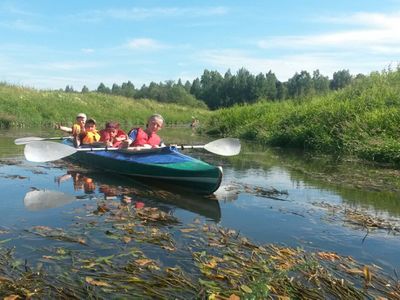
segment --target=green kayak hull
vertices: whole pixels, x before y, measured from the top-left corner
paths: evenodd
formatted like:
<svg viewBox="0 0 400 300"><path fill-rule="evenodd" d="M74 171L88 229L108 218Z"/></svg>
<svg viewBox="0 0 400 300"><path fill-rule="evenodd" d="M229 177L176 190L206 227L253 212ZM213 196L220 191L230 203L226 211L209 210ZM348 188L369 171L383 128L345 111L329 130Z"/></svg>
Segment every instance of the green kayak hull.
<svg viewBox="0 0 400 300"><path fill-rule="evenodd" d="M136 179L163 184L169 184L184 190L200 194L211 194L218 189L221 183L223 173L221 167L214 166L198 159L188 156L182 153L174 147L165 147L148 151L129 151L79 151L70 157L73 161L78 162L91 167L111 172L134 177Z"/></svg>

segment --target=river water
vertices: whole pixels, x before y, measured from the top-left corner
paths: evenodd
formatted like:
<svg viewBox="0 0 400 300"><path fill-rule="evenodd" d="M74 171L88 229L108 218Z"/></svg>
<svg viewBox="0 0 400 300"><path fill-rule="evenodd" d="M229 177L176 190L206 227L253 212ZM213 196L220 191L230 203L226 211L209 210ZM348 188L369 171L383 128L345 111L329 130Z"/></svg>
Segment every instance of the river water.
<svg viewBox="0 0 400 300"><path fill-rule="evenodd" d="M139 205L158 206L176 217L183 225L197 218L224 227L233 229L257 243L272 243L316 251L328 251L351 257L365 264L376 264L390 273L396 271L400 274L400 232L383 228L374 229L353 221L348 212L354 217L357 213L398 226L400 218L400 194L397 188L397 170L376 168L355 162L313 157L309 155L267 148L242 142L242 153L235 157L224 157L209 153L204 150L193 150L188 154L223 167L224 175L221 187L215 194L216 201L193 195L180 195L167 189L157 192L158 187L151 186L115 175L92 170L82 169L63 162L45 163L29 163L23 157L23 146L16 146L13 142L15 138L29 136L51 137L61 135L53 130L1 130L0 139L0 187L1 191L0 206L0 247L10 247L15 246L21 257L29 257L33 247L38 241L24 234L30 227L39 225L61 228L71 225L73 210L79 210L82 206L93 205L97 201L119 201L121 194L128 195ZM189 128L174 129L166 128L161 134L166 142L188 144L209 142L213 138L194 135ZM41 201L34 203L28 202L33 190L48 192Z"/></svg>

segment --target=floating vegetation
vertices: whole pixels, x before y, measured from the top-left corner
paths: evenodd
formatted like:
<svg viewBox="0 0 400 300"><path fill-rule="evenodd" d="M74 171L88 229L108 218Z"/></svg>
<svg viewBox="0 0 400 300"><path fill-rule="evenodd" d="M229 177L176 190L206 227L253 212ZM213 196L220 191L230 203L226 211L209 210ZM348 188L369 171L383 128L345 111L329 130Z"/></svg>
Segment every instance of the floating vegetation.
<svg viewBox="0 0 400 300"><path fill-rule="evenodd" d="M312 205L326 209L331 212L333 217L338 218L342 221L346 223L354 226L360 228L368 230L368 232L375 229L385 230L389 233L396 234L400 234L400 224L399 220L390 221L376 216L373 216L367 212L359 209L354 209L347 207L339 205L334 205L324 202L313 202Z"/></svg>
<svg viewBox="0 0 400 300"><path fill-rule="evenodd" d="M11 159L0 159L0 165L9 165L7 166L21 165L22 163L22 161L21 160Z"/></svg>
<svg viewBox="0 0 400 300"><path fill-rule="evenodd" d="M273 200L286 201L291 201L287 199L288 195L288 192L284 190L280 191L273 187L268 188L247 184L233 182L230 184L222 187L214 193L218 199L225 200L236 200L237 196L241 193L248 193L260 197L268 198Z"/></svg>
<svg viewBox="0 0 400 300"><path fill-rule="evenodd" d="M74 211L74 220L69 227L61 229L44 226L35 226L19 234L20 238L45 240L45 246L31 248L29 258L21 257L15 249L6 248L0 242L0 297L8 299L31 298L35 299L50 298L71 299L94 298L186 299L349 299L379 298L396 299L400 297L400 281L385 274L378 266L361 264L352 259L332 252L313 252L271 244L257 245L234 230L196 219L191 223L183 226L177 218L159 208L112 200L98 200L97 205L84 205L80 211Z"/></svg>
<svg viewBox="0 0 400 300"><path fill-rule="evenodd" d="M28 179L28 177L19 175L4 175L6 176L1 176L8 179Z"/></svg>

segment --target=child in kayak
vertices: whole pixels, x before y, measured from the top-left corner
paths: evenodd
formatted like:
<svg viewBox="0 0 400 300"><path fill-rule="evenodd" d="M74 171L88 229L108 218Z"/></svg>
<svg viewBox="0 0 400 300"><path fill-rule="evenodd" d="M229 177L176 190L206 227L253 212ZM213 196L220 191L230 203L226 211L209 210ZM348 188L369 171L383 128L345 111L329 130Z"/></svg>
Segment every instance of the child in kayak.
<svg viewBox="0 0 400 300"><path fill-rule="evenodd" d="M76 116L76 120L72 127L71 127L64 126L57 124L56 128L62 130L62 131L74 134L74 133L78 135L82 132L84 131L84 126L87 119L87 118L86 114L82 113L80 113Z"/></svg>
<svg viewBox="0 0 400 300"><path fill-rule="evenodd" d="M150 116L148 120L147 125L145 129L139 128L134 128L129 131L127 140L123 142L123 147L137 147L156 148L162 146L161 138L156 133L163 127L164 121L163 117L159 114L155 114Z"/></svg>
<svg viewBox="0 0 400 300"><path fill-rule="evenodd" d="M71 133L73 137L73 142L75 147L78 147L80 144L80 140L85 131L85 123L87 119L87 118L86 114L82 113L80 113L76 116L76 120L72 127L68 127L64 126L58 124L56 127L57 128L65 132Z"/></svg>
<svg viewBox="0 0 400 300"><path fill-rule="evenodd" d="M99 141L100 139L100 135L96 129L96 121L93 119L88 119L85 123L85 131L82 135L81 133L81 144L85 145L89 145Z"/></svg>
<svg viewBox="0 0 400 300"><path fill-rule="evenodd" d="M105 128L106 129L101 130L100 133L100 142L104 143L107 147L119 147L123 141L127 139L127 135L124 131L120 129L120 127L119 123L113 122L107 122Z"/></svg>

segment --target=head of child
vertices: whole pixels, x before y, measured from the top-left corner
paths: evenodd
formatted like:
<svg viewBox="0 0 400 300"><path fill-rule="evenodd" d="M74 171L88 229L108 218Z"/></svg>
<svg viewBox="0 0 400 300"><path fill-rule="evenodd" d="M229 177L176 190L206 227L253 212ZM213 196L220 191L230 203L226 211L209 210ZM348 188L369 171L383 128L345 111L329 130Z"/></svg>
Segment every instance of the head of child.
<svg viewBox="0 0 400 300"><path fill-rule="evenodd" d="M116 137L118 132L119 126L119 124L115 122L107 122L105 128L108 133L111 137Z"/></svg>
<svg viewBox="0 0 400 300"><path fill-rule="evenodd" d="M76 121L79 125L80 124L84 125L86 122L87 118L86 114L82 113L79 113L76 117Z"/></svg>
<svg viewBox="0 0 400 300"><path fill-rule="evenodd" d="M158 114L155 114L149 117L146 130L148 133L155 133L159 131L163 126L164 122L164 120L162 116Z"/></svg>
<svg viewBox="0 0 400 300"><path fill-rule="evenodd" d="M85 128L86 132L92 132L96 130L96 121L93 119L88 119L85 123Z"/></svg>

